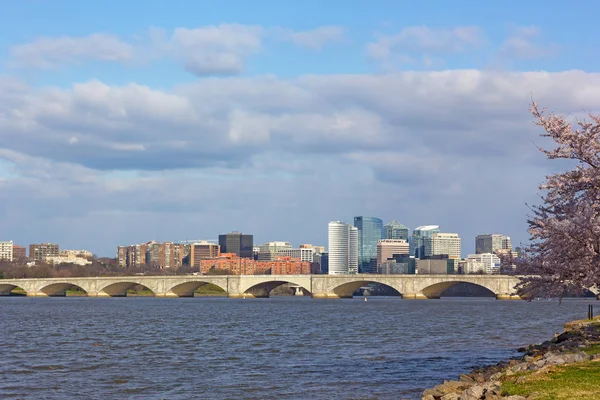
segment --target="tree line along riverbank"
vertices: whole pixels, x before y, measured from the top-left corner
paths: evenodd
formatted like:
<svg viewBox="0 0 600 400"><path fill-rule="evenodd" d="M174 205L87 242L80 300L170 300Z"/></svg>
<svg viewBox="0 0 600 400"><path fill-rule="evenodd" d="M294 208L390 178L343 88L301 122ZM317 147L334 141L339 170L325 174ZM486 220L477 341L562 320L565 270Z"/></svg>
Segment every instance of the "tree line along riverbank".
<svg viewBox="0 0 600 400"><path fill-rule="evenodd" d="M575 321L565 324L564 332L545 342L519 349L523 355L497 364L477 369L468 374L460 375L459 380L445 382L423 392L422 400L594 400L600 399L600 317L589 320Z"/></svg>

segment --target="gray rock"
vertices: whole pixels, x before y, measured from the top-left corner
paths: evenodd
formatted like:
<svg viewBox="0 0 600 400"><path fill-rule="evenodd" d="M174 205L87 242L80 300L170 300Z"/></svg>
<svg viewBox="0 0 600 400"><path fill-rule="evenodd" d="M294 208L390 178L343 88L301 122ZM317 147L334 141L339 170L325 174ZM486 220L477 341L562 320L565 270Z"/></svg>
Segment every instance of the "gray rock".
<svg viewBox="0 0 600 400"><path fill-rule="evenodd" d="M462 393L461 400L479 400L483 397L484 393L484 388L479 385L475 385L470 388L466 390Z"/></svg>
<svg viewBox="0 0 600 400"><path fill-rule="evenodd" d="M459 394L455 393L449 393L440 398L442 399L440 400L461 400L461 396Z"/></svg>
<svg viewBox="0 0 600 400"><path fill-rule="evenodd" d="M490 376L490 380L495 381L499 380L502 376L503 374L501 372L497 372L499 373L496 373Z"/></svg>
<svg viewBox="0 0 600 400"><path fill-rule="evenodd" d="M560 356L554 356L547 358L544 365L558 365L565 364L566 362L564 358Z"/></svg>
<svg viewBox="0 0 600 400"><path fill-rule="evenodd" d="M431 396L435 398L441 398L444 394L435 389L427 389L423 392L422 397Z"/></svg>

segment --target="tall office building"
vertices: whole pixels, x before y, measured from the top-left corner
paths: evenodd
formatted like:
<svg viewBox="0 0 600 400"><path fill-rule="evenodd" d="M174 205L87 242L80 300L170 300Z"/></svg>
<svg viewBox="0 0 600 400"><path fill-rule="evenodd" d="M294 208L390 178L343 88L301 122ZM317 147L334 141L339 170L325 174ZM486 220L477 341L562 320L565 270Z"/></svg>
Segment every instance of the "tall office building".
<svg viewBox="0 0 600 400"><path fill-rule="evenodd" d="M231 232L231 233L219 235L219 241L220 249L221 253L235 253L238 257L249 258L253 258L254 254L253 249L253 235L243 234L239 232Z"/></svg>
<svg viewBox="0 0 600 400"><path fill-rule="evenodd" d="M354 218L354 225L358 230L358 273L376 273L377 245L378 241L382 239L383 229L383 223L381 219L373 217L358 216Z"/></svg>
<svg viewBox="0 0 600 400"><path fill-rule="evenodd" d="M408 242L409 238L409 229L404 225L394 220L393 220L388 223L384 225L383 239L397 239L404 240Z"/></svg>
<svg viewBox="0 0 600 400"><path fill-rule="evenodd" d="M201 260L206 259L215 258L219 257L220 253L219 245L205 241L199 241L201 242L191 244L190 249L189 264L193 267L199 267L201 263Z"/></svg>
<svg viewBox="0 0 600 400"><path fill-rule="evenodd" d="M499 234L484 234L476 236L476 254L493 253L499 250L505 250L512 251L512 246L511 242L510 237Z"/></svg>
<svg viewBox="0 0 600 400"><path fill-rule="evenodd" d="M328 224L328 274L334 275L339 274L354 274L358 273L358 229L351 225L338 221L333 221Z"/></svg>
<svg viewBox="0 0 600 400"><path fill-rule="evenodd" d="M13 242L11 241L3 241L5 242L0 242L0 260L13 261Z"/></svg>
<svg viewBox="0 0 600 400"><path fill-rule="evenodd" d="M431 236L435 233L439 233L440 231L439 226L435 225L426 225L424 226L419 226L413 230L412 239L413 253L416 258L421 258L425 256L424 239Z"/></svg>
<svg viewBox="0 0 600 400"><path fill-rule="evenodd" d="M457 233L441 233L437 232L423 239L424 247L424 256L429 257L441 255L446 255L450 258L457 259L461 257L461 240Z"/></svg>
<svg viewBox="0 0 600 400"><path fill-rule="evenodd" d="M396 239L383 239L378 242L377 247L377 265L378 267L383 263L391 259L395 255L409 255L409 245L406 240Z"/></svg>
<svg viewBox="0 0 600 400"><path fill-rule="evenodd" d="M259 246L259 250L257 259L261 261L272 261L276 259L280 250L285 250L293 248L289 242L277 241L272 241L274 242L269 242Z"/></svg>
<svg viewBox="0 0 600 400"><path fill-rule="evenodd" d="M59 244L44 243L39 244L31 244L29 247L29 259L39 261L44 261L48 257L55 257L59 256Z"/></svg>

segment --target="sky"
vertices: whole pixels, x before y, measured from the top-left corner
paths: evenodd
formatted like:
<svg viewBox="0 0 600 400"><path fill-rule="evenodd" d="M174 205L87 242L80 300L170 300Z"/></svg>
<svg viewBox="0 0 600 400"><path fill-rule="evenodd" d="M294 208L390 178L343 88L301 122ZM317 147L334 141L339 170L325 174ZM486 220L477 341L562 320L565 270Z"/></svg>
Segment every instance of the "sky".
<svg viewBox="0 0 600 400"><path fill-rule="evenodd" d="M0 238L23 246L40 242L58 243L62 248L87 249L101 256L114 256L117 246L151 241L216 240L219 234L235 231L254 234L255 243L274 241L327 245L327 222L334 220L350 222L359 215L399 221L412 229L421 225L438 224L442 232L457 232L462 238L463 255L474 252L476 234L499 233L510 236L514 245L527 242L528 205L540 203L538 186L546 175L567 167L540 154L538 146L550 146L528 112L531 100L574 121L600 109L600 62L596 19L600 6L596 1L437 1L407 2L379 0L189 1L103 2L24 0L3 4L0 21Z"/></svg>

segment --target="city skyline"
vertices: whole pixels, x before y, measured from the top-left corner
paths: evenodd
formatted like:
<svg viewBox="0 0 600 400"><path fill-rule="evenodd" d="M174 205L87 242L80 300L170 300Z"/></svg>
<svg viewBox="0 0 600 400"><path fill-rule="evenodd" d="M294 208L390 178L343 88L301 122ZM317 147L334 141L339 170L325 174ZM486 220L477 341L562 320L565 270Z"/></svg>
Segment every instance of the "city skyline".
<svg viewBox="0 0 600 400"><path fill-rule="evenodd" d="M172 239L160 240L152 239L146 240L134 241L115 244L111 254L99 254L93 251L90 252L99 257L108 257L113 258L115 255L115 248L122 247L133 246L137 244L152 243L179 243L196 244L206 242L213 244L219 244L219 237L234 234L240 234L246 236L253 236L252 233L233 231L230 232L217 234L214 239L198 239L170 240ZM307 240L295 242L277 239L272 239L265 241L254 241L253 246L255 248L274 243L285 244L287 248L297 248L303 244L309 243L316 246L324 245L327 252L328 235L326 229L326 240L322 242ZM510 235L505 235L499 234L496 230L491 232L479 233L471 240L463 240L461 248L461 256L477 253L477 240L479 236L495 235L499 235L507 238L509 245L511 242ZM415 229L425 227L439 227L439 225L422 225L412 229L408 227L409 236L407 241L411 246L411 255L415 255L412 240L414 240L412 235ZM20 243L8 238L0 238L0 243L9 241L16 246L25 246L30 249L34 244L28 243ZM69 247L61 245L58 241L46 240L38 243L47 244L57 244L62 247ZM339 222L347 224L351 226L356 226L352 223L349 223L344 220L333 220L328 222ZM382 231L381 239L389 239L385 237L385 227ZM448 230L441 229L440 233L447 234ZM464 239L464 237L458 231L458 237ZM83 246L80 248L93 249L89 246ZM373 257L376 258L376 250ZM367 217L378 219L377 217ZM516 245L515 248L520 246ZM395 220L390 221L397 222ZM465 247L465 243L468 243Z"/></svg>
<svg viewBox="0 0 600 400"><path fill-rule="evenodd" d="M486 232L508 232L515 246L527 241L527 204L538 204L538 184L558 167L547 162L536 146L546 144L527 109L532 100L572 119L600 109L600 65L593 53L595 3L587 2L588 14L575 7L555 7L559 2L517 4L462 1L449 8L440 0L418 5L382 0L352 4L309 0L294 8L276 1L179 2L177 8L166 2L153 2L143 8L110 0L81 8L80 1L62 0L51 2L8 2L0 16L0 110L0 162L1 238L21 244L55 241L67 248L87 248L99 255L113 255L115 244L204 238L235 230L252 233L256 241L285 240L295 243L326 243L328 221L373 214L385 221L397 220L412 228L432 222L467 239ZM579 20L577 34L561 22L565 20Z"/></svg>

